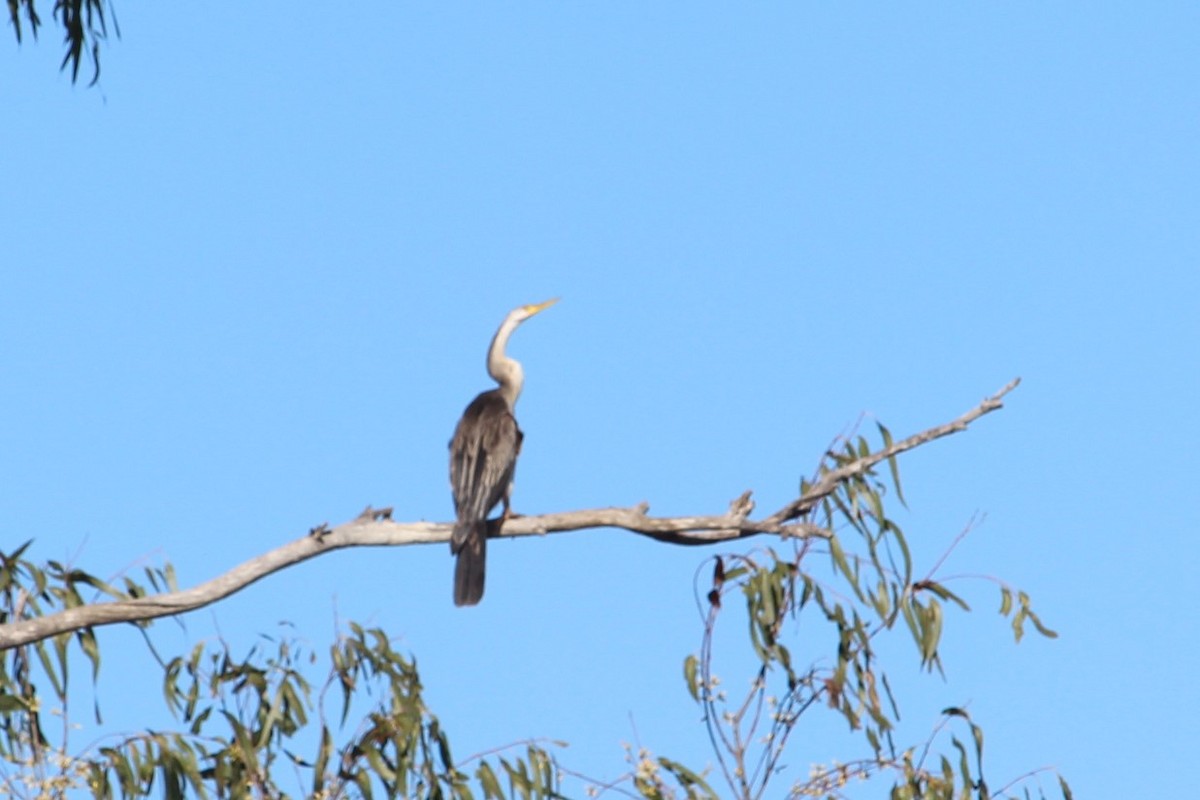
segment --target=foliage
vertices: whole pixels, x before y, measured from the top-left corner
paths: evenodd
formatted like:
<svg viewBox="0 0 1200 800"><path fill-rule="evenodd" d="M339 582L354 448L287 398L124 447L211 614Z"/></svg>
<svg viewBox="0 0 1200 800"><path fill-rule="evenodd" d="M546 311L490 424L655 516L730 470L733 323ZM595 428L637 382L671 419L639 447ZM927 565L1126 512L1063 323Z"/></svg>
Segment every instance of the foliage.
<svg viewBox="0 0 1200 800"><path fill-rule="evenodd" d="M704 600L704 632L700 652L684 659L684 675L691 697L700 705L719 768L734 797L760 799L777 773L790 737L804 715L826 708L841 716L850 730L862 734L866 754L857 759L815 767L809 776L792 784L790 797L841 797L848 783L886 773L892 777L892 800L945 800L1010 796L990 793L983 775L983 732L962 708L946 708L942 727L957 722L967 727L974 747L969 751L955 735L950 742L955 758L933 756L934 739L902 748L893 741L900 707L873 645L877 638L903 622L915 644L922 668L943 670L939 650L945 624L944 603L969 611L969 605L936 577L935 570L915 579L910 549L902 529L885 512L886 484L869 468L838 482L837 489L809 511L826 536L794 541L786 557L773 548L714 557L711 584ZM719 688L722 682L714 672L714 634L730 595L742 595L747 616L749 645L758 664L748 693L735 701ZM798 669L787 643L787 625L798 630L802 618L822 621L830 627L836 658ZM1015 639L1020 640L1026 620L1046 637L1055 637L1031 609L1028 595L1014 590L1001 583L1001 614L1011 616ZM823 476L870 456L870 444L861 436L826 454L812 482L802 482L801 496ZM897 463L889 458L890 477L898 499L903 503ZM884 448L892 444L890 432L880 425ZM818 555L829 559L823 568L809 564ZM807 622L805 642L814 639L812 624Z"/></svg>
<svg viewBox="0 0 1200 800"><path fill-rule="evenodd" d="M104 0L53 0L52 17L64 32L65 53L60 66L63 70L70 66L73 84L78 80L80 66L87 50L93 67L93 75L90 86L98 81L100 73L100 44L108 38L110 19L117 37L120 33L112 6ZM18 43L22 42L26 24L35 39L42 24L35 0L8 0L10 19Z"/></svg>
<svg viewBox="0 0 1200 800"><path fill-rule="evenodd" d="M984 731L964 708L946 708L935 731L923 741L898 744L899 705L877 649L880 636L905 630L915 645L915 660L925 671L944 670L939 647L947 628L947 607L971 610L938 573L946 557L918 576L905 535L884 507L890 487L871 467L846 471L872 453L861 436L826 454L811 482L801 482L801 498L825 475L845 470L834 491L802 506L812 535L744 553L715 556L700 599L702 633L699 651L683 660L685 688L701 710L716 768L700 770L641 748L625 752L630 771L607 785L572 773L554 755L558 743L521 742L455 762L447 733L424 702L416 662L395 650L385 632L350 623L327 651L316 652L290 634L263 638L241 658L224 641L197 643L188 654L160 659L147 632L150 622L137 623L162 670L162 694L175 729L134 731L75 751L71 746L69 668L82 657L90 666L93 688L102 662L97 634L86 627L0 652L0 793L40 797L85 789L97 798L168 797L308 797L560 798L565 775L583 780L596 795L611 792L650 800L718 798L721 781L730 797L758 800L782 777L786 754L804 718L823 711L841 720L859 743L855 756L817 766L787 786L787 797L844 798L855 782L886 778L892 800L982 800L998 798L1045 796L1033 773L993 791L984 775ZM171 567L145 570L145 586L127 578L119 588L57 561L40 567L25 558L28 543L0 557L0 625L82 605L84 590L123 600L176 589ZM751 664L750 689L731 699L716 671L718 621L744 608L746 637L741 662ZM1044 636L1056 636L1034 613L1028 595L1000 582L1000 608L1019 642L1027 623ZM903 503L895 458L887 460L891 491ZM802 624L806 651L801 658L796 642ZM1060 796L1071 799L1068 784L1058 778ZM884 449L892 436L880 425Z"/></svg>
<svg viewBox="0 0 1200 800"><path fill-rule="evenodd" d="M69 650L73 641L92 664L93 683L101 665L94 631L87 629L5 651L0 666L0 793L46 796L86 786L96 798L161 796L290 797L279 781L286 774L304 775L299 796L472 798L471 777L463 769L472 766L481 797L558 797L558 771L550 751L536 743L523 743L521 754L454 763L447 735L424 703L416 664L394 650L384 632L354 625L329 648L330 672L317 691L302 670L319 660L292 637L264 638L243 658L236 658L225 643L197 644L189 654L162 662L164 702L181 726L176 732L145 730L72 755L69 740ZM143 596L146 588L129 581L122 592L85 573L52 562L43 570L23 558L28 542L10 554L0 554L1 623L81 603L78 586L95 586L116 599ZM154 588L173 588L170 569L146 571ZM47 714L65 720L60 733L47 735ZM363 713L352 731L342 736L355 709ZM48 688L51 706L38 690Z"/></svg>

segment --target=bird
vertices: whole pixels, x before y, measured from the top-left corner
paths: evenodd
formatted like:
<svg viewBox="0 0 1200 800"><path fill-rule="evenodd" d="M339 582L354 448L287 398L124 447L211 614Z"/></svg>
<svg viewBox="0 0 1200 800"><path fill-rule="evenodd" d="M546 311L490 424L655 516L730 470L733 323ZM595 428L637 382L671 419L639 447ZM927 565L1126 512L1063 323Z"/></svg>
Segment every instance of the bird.
<svg viewBox="0 0 1200 800"><path fill-rule="evenodd" d="M515 468L523 437L514 414L515 404L523 388L524 376L520 363L505 354L507 341L520 324L559 301L555 298L541 303L521 306L509 312L493 337L487 355L487 372L498 384L497 388L482 392L466 407L450 442L450 478L456 518L451 538L451 551L456 559L453 597L456 606L478 605L483 595L488 527L487 514L499 503L503 503L502 521L510 517L510 497Z"/></svg>

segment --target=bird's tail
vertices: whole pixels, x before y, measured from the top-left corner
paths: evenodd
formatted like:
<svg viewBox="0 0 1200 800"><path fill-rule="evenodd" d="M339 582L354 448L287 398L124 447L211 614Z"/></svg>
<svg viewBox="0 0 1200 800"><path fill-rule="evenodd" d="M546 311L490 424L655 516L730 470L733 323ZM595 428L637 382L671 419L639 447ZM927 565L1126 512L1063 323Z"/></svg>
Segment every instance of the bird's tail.
<svg viewBox="0 0 1200 800"><path fill-rule="evenodd" d="M487 531L487 520L457 523L452 539L452 552L457 555L454 584L454 602L456 606L474 605L480 602L484 592Z"/></svg>

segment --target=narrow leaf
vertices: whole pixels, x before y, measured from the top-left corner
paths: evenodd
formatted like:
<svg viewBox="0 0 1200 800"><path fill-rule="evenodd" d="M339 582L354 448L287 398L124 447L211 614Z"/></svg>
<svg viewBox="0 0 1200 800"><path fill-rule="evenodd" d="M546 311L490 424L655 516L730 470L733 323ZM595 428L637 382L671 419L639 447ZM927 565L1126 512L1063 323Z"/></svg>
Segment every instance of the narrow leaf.
<svg viewBox="0 0 1200 800"><path fill-rule="evenodd" d="M897 498L903 506L907 508L907 504L904 498L900 479L897 459L895 455L891 455L887 459L893 483L897 494ZM889 430L883 424L876 422L883 440L885 450L891 448L893 444L893 440Z"/></svg>
<svg viewBox="0 0 1200 800"><path fill-rule="evenodd" d="M699 702L698 665L698 659L693 653L685 659L684 668L685 681L689 692L695 701Z"/></svg>

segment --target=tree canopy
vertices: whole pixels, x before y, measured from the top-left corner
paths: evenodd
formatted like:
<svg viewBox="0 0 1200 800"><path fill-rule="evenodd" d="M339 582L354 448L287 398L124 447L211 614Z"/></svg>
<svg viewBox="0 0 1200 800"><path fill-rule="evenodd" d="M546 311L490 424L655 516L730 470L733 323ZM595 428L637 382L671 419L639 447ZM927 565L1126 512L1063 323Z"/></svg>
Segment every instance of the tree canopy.
<svg viewBox="0 0 1200 800"><path fill-rule="evenodd" d="M463 758L425 699L415 658L399 651L386 631L347 621L326 649L290 632L267 634L244 655L222 642L199 642L188 652L164 656L153 640L152 619L208 605L279 569L342 547L447 540L448 524L394 522L388 510L369 509L344 525L317 525L300 538L193 589L180 591L169 563L114 585L70 564L32 561L30 542L0 555L0 783L8 793L41 798L84 789L96 798L160 796L546 798L612 793L643 798L849 797L852 785L887 780L894 800L1045 796L1044 770L993 782L985 773L984 728L962 706L943 708L940 723L921 741L898 740L901 699L894 694L879 643L892 634L907 632L924 671L944 671L940 645L956 610L972 610L961 591L950 587L940 571L960 535L932 565L918 565L888 506L903 501L899 455L958 431L1000 407L1016 380L957 419L897 441L881 423L876 445L859 432L837 440L786 506L758 519L748 491L717 516L651 517L646 508L585 510L506 520L497 536L565 532L598 526L619 527L667 544L736 546L745 539L767 537L771 543L707 555L694 591L701 613L696 650L682 656L683 691L697 704L714 761L688 765L642 746L625 751L626 771L618 780L604 780L576 773L555 740L524 740ZM103 663L103 626L120 622L137 626L161 675L161 694L176 727L121 732L80 747L72 740L72 664L84 660L94 685ZM803 724L819 713L833 714L860 741L854 753L796 776L784 766ZM997 579L999 609L1019 642L1028 627L1053 638L1024 592ZM723 676L717 630L743 626L753 672L745 683ZM1068 783L1057 776L1054 793L1070 799ZM92 714L100 724L102 699L97 698Z"/></svg>

